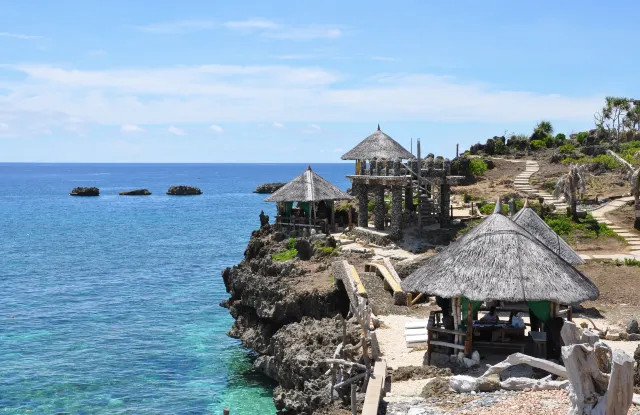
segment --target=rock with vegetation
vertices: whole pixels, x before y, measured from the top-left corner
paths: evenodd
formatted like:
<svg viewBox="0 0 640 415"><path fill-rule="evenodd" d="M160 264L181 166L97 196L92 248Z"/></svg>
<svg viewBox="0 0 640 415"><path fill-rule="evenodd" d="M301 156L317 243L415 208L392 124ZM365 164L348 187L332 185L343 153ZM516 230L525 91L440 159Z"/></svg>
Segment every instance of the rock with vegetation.
<svg viewBox="0 0 640 415"><path fill-rule="evenodd" d="M273 193L278 190L286 184L287 183L283 183L279 182L277 183L270 183L262 184L256 187L254 191L254 193L262 194L266 194Z"/></svg>
<svg viewBox="0 0 640 415"><path fill-rule="evenodd" d="M73 196L99 196L100 193L98 188L96 187L76 187L71 191L70 195Z"/></svg>
<svg viewBox="0 0 640 415"><path fill-rule="evenodd" d="M178 186L172 186L168 189L167 194L170 195L201 195L202 192L198 187L180 185Z"/></svg>
<svg viewBox="0 0 640 415"><path fill-rule="evenodd" d="M135 189L137 190L124 191L119 193L119 195L132 196L142 196L151 195L152 193L147 189Z"/></svg>

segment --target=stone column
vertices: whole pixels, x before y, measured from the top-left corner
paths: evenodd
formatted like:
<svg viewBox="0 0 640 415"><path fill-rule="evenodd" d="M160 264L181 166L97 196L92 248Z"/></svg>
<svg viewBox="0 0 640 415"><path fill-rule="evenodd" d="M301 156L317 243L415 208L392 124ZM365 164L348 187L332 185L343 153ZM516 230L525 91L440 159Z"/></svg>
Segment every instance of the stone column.
<svg viewBox="0 0 640 415"><path fill-rule="evenodd" d="M384 168L384 164L382 160L383 159L377 159L376 162L376 171L375 175L379 176L383 175Z"/></svg>
<svg viewBox="0 0 640 415"><path fill-rule="evenodd" d="M450 212L450 186L447 184L441 184L440 187L440 227L446 227L450 226L451 221Z"/></svg>
<svg viewBox="0 0 640 415"><path fill-rule="evenodd" d="M367 162L367 160L361 160L360 163L360 171L357 173L360 175L365 175L366 166Z"/></svg>
<svg viewBox="0 0 640 415"><path fill-rule="evenodd" d="M358 183L359 184L354 184L355 192L358 202L358 226L364 228L368 227L368 187L366 184Z"/></svg>
<svg viewBox="0 0 640 415"><path fill-rule="evenodd" d="M381 185L377 185L374 190L375 194L374 219L374 225L376 230L384 230L385 205L384 196L384 187Z"/></svg>
<svg viewBox="0 0 640 415"><path fill-rule="evenodd" d="M391 220L391 224L392 232L397 239L400 239L402 236L402 206L403 188L400 186L394 186L392 189L392 199Z"/></svg>

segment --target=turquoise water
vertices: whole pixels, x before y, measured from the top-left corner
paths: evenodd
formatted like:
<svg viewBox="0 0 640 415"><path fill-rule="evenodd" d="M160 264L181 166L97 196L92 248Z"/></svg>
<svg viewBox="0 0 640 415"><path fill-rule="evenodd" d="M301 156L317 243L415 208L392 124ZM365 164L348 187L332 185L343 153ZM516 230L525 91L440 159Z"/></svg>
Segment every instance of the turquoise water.
<svg viewBox="0 0 640 415"><path fill-rule="evenodd" d="M35 414L219 414L227 406L233 415L275 413L270 392L274 385L250 371L253 355L225 334L233 322L227 311L217 304L227 297L219 271L240 261L251 231L259 225L259 210L273 215L274 206L263 202L264 195L250 193L258 183L289 180L302 172L307 165L236 165L0 164L0 387L0 414ZM314 170L343 189L349 185L343 176L352 170L351 165L314 165ZM169 186L179 184L196 185L205 192L201 197L171 197L163 194ZM75 186L97 186L102 190L99 198L75 198L67 195ZM154 193L147 197L124 197L116 195L121 190L145 187Z"/></svg>

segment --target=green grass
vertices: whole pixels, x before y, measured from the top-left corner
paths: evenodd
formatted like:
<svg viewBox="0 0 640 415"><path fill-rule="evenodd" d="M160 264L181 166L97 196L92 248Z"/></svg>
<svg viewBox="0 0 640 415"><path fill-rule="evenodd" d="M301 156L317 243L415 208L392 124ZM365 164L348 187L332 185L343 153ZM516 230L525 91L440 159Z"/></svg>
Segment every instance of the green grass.
<svg viewBox="0 0 640 415"><path fill-rule="evenodd" d="M316 245L315 252L316 255L320 257L327 257L336 255L337 253L335 248L328 246L322 246Z"/></svg>
<svg viewBox="0 0 640 415"><path fill-rule="evenodd" d="M298 251L295 249L290 249L274 254L272 254L272 259L275 261L279 262L286 261L294 259L297 255Z"/></svg>
<svg viewBox="0 0 640 415"><path fill-rule="evenodd" d="M559 235L568 237L569 239L584 238L592 239L612 237L624 241L624 240L604 223L600 223L588 213L587 218L581 219L577 222L573 221L571 217L563 215L554 215L546 218L546 223Z"/></svg>
<svg viewBox="0 0 640 415"><path fill-rule="evenodd" d="M635 259L627 258L625 258L624 261L621 261L616 259L614 263L619 266L623 265L627 266L631 266L640 267L640 261Z"/></svg>

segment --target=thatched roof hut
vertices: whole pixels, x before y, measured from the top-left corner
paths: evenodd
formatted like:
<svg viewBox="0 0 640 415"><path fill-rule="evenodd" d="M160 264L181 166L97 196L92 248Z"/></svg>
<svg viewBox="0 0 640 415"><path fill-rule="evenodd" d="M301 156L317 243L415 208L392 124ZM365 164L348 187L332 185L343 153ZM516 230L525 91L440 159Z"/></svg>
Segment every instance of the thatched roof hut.
<svg viewBox="0 0 640 415"><path fill-rule="evenodd" d="M599 294L598 288L584 275L548 248L532 235L499 212L502 208L498 202L495 212L462 238L428 260L426 264L414 272L404 280L402 286L406 291L423 292L446 298L464 297L476 301L501 300L514 302L544 300L567 304L596 299Z"/></svg>
<svg viewBox="0 0 640 415"><path fill-rule="evenodd" d="M378 129L371 135L366 138L355 147L340 158L343 160L368 160L377 159L394 160L415 159L415 156L408 151L401 145L388 135L381 131L379 124Z"/></svg>
<svg viewBox="0 0 640 415"><path fill-rule="evenodd" d="M524 207L512 217L512 220L530 233L546 246L569 263L574 265L585 264L583 259L557 234L536 214L534 210L529 207L527 201Z"/></svg>
<svg viewBox="0 0 640 415"><path fill-rule="evenodd" d="M353 197L342 191L332 184L311 170L310 165L305 172L295 178L265 199L268 202L315 202L324 201L353 200Z"/></svg>

